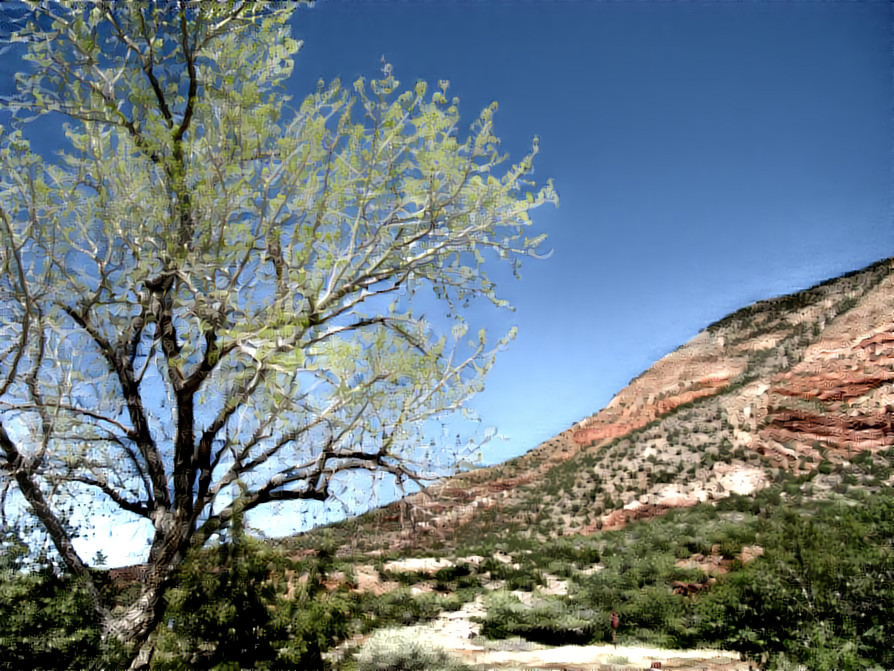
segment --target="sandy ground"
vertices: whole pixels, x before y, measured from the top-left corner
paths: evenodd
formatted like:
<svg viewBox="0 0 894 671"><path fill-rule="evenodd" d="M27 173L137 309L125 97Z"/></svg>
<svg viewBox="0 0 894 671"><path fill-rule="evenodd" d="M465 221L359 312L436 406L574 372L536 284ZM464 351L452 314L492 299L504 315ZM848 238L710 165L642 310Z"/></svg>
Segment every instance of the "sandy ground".
<svg viewBox="0 0 894 671"><path fill-rule="evenodd" d="M740 662L737 654L713 650L676 650L618 645L567 646L549 647L518 640L510 641L484 641L479 635L480 625L471 621L472 616L483 617L486 611L480 597L473 602L465 604L461 610L443 613L430 623L408 627L421 639L450 651L467 664L478 670L492 669L521 670L546 669L572 671L591 671L662 668L660 669L719 671L748 671L748 663ZM651 666L657 662L661 665L656 667Z"/></svg>

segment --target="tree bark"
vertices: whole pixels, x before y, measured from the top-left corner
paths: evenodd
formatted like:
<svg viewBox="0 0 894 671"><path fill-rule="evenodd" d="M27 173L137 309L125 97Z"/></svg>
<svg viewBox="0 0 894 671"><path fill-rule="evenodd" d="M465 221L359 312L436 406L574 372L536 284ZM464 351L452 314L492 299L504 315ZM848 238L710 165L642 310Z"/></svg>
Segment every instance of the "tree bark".
<svg viewBox="0 0 894 671"><path fill-rule="evenodd" d="M154 515L156 528L155 539L149 553L149 562L142 580L142 587L139 597L121 613L106 615L103 620L103 636L107 641L112 637L129 650L131 671L148 669L155 646L148 641L164 615L166 602L163 597L172 584L176 571L185 559L190 542L188 530L189 519L184 515L177 515L168 511L159 511Z"/></svg>
<svg viewBox="0 0 894 671"><path fill-rule="evenodd" d="M121 614L109 615L103 625L103 635L106 640L113 639L128 648L132 660L129 667L132 671L148 669L153 650L151 645L147 645L150 636L155 629L162 615L163 595L167 588L164 584L145 584L138 599Z"/></svg>

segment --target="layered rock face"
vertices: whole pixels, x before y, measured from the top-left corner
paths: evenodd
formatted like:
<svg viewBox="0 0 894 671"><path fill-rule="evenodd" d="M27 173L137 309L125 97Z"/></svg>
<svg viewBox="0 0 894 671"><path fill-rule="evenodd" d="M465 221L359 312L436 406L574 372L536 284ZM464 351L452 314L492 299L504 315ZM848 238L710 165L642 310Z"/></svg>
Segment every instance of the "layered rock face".
<svg viewBox="0 0 894 671"><path fill-rule="evenodd" d="M648 505L686 505L730 492L745 493L770 482L756 471L779 467L803 470L824 459L841 462L865 450L878 450L894 444L894 314L890 309L894 295L893 263L888 259L859 272L829 281L803 292L755 304L724 319L661 360L626 387L602 411L578 424L572 435L575 443L587 450L599 450L626 436L640 444L647 426L676 424L675 412L684 406L699 407L702 415L714 413L721 421L710 432L736 453L729 469L712 468L711 473L701 473L701 487L667 487L670 499L657 488L637 503ZM622 511L613 512L602 521L611 527L623 522ZM687 443L670 430L671 439L665 447ZM693 425L683 425L683 433L692 433ZM635 501L625 516L639 508ZM739 480L739 487L723 480Z"/></svg>
<svg viewBox="0 0 894 671"><path fill-rule="evenodd" d="M604 410L580 423L572 437L581 446L594 446L628 434L674 411L679 406L714 396L719 407L736 416L736 424L743 428L733 437L761 453L790 454L789 447L814 456L814 443L838 453L893 445L892 418L894 404L894 314L890 307L894 298L894 278L887 260L851 277L833 281L799 294L760 303L728 318L665 357L618 394ZM732 383L740 386L736 395L724 394ZM749 330L744 323L746 318L754 320ZM741 383L754 382L751 389ZM791 304L801 308L787 311Z"/></svg>
<svg viewBox="0 0 894 671"><path fill-rule="evenodd" d="M819 338L807 348L801 361L786 372L776 376L768 393L768 417L760 438L769 450L775 445L792 443L797 451L814 454L822 447L845 459L862 450L877 450L894 444L894 386L894 312L891 308L894 297L894 278L887 276L852 309L833 320L822 332Z"/></svg>
<svg viewBox="0 0 894 671"><path fill-rule="evenodd" d="M715 396L729 386L730 382L747 371L748 361L737 348L725 348L723 338L715 338L707 333L703 333L673 353L663 358L611 400L607 407L596 415L581 422L573 433L573 440L580 445L592 445L629 434L670 413L680 406L707 397Z"/></svg>
<svg viewBox="0 0 894 671"><path fill-rule="evenodd" d="M517 459L502 465L461 474L375 514L392 548L412 545L432 536L444 543L492 523L521 526L532 535L550 536L614 528L682 506L723 498L732 494L748 495L771 483L780 469L798 472L847 468L850 460L863 453L873 454L894 445L894 310L894 260L883 260L864 269L823 283L805 291L753 304L707 327L697 337L666 356L620 391L604 409ZM827 486L834 486L836 476L829 476Z"/></svg>

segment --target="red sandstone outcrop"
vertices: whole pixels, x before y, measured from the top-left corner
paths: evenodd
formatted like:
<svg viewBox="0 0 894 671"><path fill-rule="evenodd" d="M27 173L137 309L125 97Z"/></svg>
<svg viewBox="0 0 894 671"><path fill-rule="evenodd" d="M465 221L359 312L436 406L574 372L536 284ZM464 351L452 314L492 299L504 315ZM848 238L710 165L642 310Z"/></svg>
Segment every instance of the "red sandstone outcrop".
<svg viewBox="0 0 894 671"><path fill-rule="evenodd" d="M633 381L613 399L606 408L596 415L581 422L573 434L573 439L578 445L591 446L606 440L621 437L641 428L685 404L719 393L747 368L747 360L736 351L726 348L723 339L704 332L683 347L659 360L654 366Z"/></svg>
<svg viewBox="0 0 894 671"><path fill-rule="evenodd" d="M894 291L894 278L887 276L864 293L852 308L843 310L827 322L823 314L841 298L830 284L824 301L813 305L807 300L790 300L797 309L776 316L776 331L766 331L774 325L755 308L756 334L730 344L725 334L706 332L662 359L620 392L602 412L580 423L572 435L575 443L584 447L596 446L637 431L688 403L722 393L750 367L749 356L777 348L784 367L786 329L811 327L819 337L805 349L802 360L773 377L761 393L747 404L725 398L720 404L742 428L735 430L735 442L759 453L775 466L792 466L805 454L818 458L817 445L842 453L894 445L894 322L889 311Z"/></svg>
<svg viewBox="0 0 894 671"><path fill-rule="evenodd" d="M698 503L698 499L681 499L677 505L672 505L662 504L658 505L652 504L645 504L635 507L612 511L602 520L601 529L606 531L620 529L634 521L651 519L665 514L672 509L676 507L688 507Z"/></svg>
<svg viewBox="0 0 894 671"><path fill-rule="evenodd" d="M883 280L852 309L839 316L822 331L821 337L806 350L802 361L773 380L769 394L766 424L760 435L768 443L789 444L802 451L815 444L838 453L894 446L894 328L890 308L894 284L889 276Z"/></svg>

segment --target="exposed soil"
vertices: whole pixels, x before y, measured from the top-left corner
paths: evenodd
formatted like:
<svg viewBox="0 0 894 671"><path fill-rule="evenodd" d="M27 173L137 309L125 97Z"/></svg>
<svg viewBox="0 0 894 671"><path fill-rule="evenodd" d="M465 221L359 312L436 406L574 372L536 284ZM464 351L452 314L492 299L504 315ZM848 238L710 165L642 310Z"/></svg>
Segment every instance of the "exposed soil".
<svg viewBox="0 0 894 671"><path fill-rule="evenodd" d="M534 670L597 671L659 668L697 671L745 671L750 668L747 662L742 662L736 653L713 650L674 650L640 646L618 645L569 645L550 647L518 639L491 641L480 636L480 624L471 620L487 615L484 600L480 594L474 601L464 604L460 610L444 612L430 622L405 628L414 632L414 637L447 650L477 671L497 669L530 671ZM429 558L415 558L390 562L385 566L391 571L433 571L455 563L448 560ZM357 566L354 571L365 576L358 588L380 593L391 584L378 582L371 567ZM545 594L564 594L567 589L567 582L547 575L547 586L540 591ZM512 592L524 602L532 596L528 593ZM352 640L349 645L363 645L364 637ZM481 557L467 557L460 561L475 563ZM497 560L512 561L508 556L500 555ZM698 555L692 559L712 559Z"/></svg>
<svg viewBox="0 0 894 671"><path fill-rule="evenodd" d="M673 650L638 646L616 645L566 646L549 647L517 639L502 641L487 641L479 636L480 625L471 621L471 617L481 617L486 613L480 598L457 611L443 613L430 623L410 627L420 638L449 651L477 671L496 669L531 671L535 669L574 671L593 671L643 669L655 668L697 671L746 671L751 667L734 653L714 650Z"/></svg>

